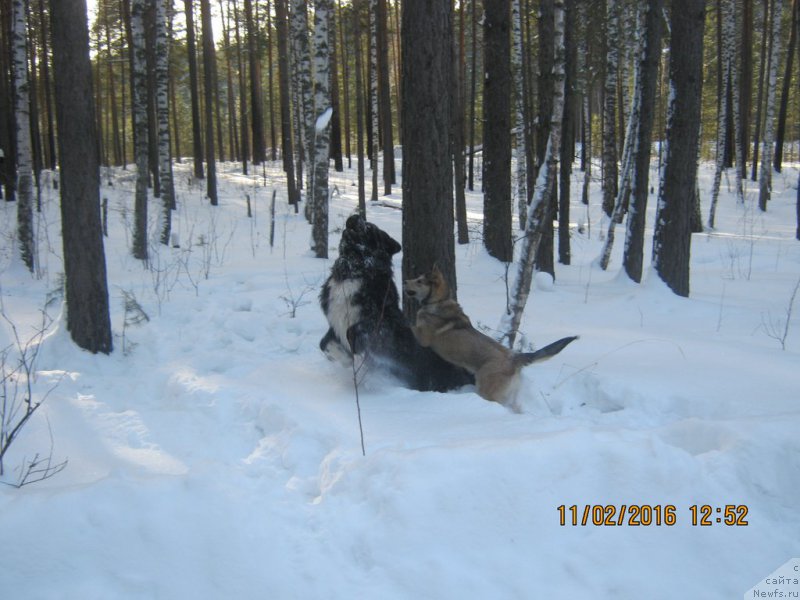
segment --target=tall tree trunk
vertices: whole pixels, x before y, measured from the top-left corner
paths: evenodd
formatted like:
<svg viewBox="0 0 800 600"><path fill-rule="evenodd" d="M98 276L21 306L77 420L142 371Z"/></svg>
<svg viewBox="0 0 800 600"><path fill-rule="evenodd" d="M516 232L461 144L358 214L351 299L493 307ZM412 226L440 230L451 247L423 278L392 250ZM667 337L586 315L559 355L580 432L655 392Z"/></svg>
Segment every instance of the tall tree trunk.
<svg viewBox="0 0 800 600"><path fill-rule="evenodd" d="M159 174L161 181L162 218L161 227L161 243L165 245L169 243L171 227L171 212L175 207L175 202L173 176L170 148L171 144L170 133L169 106L169 40L167 36L167 27L166 0L156 0L156 38L155 42L156 50L156 97L158 137Z"/></svg>
<svg viewBox="0 0 800 600"><path fill-rule="evenodd" d="M216 206L218 202L216 174L216 156L214 138L214 103L216 94L215 81L215 53L211 14L209 0L201 0L202 53L203 57L204 102L206 143L206 147L207 195L212 206Z"/></svg>
<svg viewBox="0 0 800 600"><path fill-rule="evenodd" d="M343 172L342 140L341 121L341 106L339 92L339 80L337 50L336 7L332 0L329 12L329 48L330 64L329 68L330 76L330 101L333 111L330 128L330 157L334 162L334 167L337 172Z"/></svg>
<svg viewBox="0 0 800 600"><path fill-rule="evenodd" d="M145 20L146 0L131 0L131 40L133 120L134 148L136 172L133 243L132 251L135 258L146 261L148 257L147 209L148 199L148 130L146 53L145 32Z"/></svg>
<svg viewBox="0 0 800 600"><path fill-rule="evenodd" d="M454 82L452 89L453 98L452 129L452 150L453 160L457 238L458 244L469 244L469 238L465 192L466 182L465 157L465 101L465 83L464 10L463 5L459 12L460 23L458 45L454 41L453 48ZM452 7L455 2L450 2Z"/></svg>
<svg viewBox="0 0 800 600"><path fill-rule="evenodd" d="M383 152L383 170L384 194L389 196L392 192L392 186L395 182L392 117L389 76L389 62L386 0L377 0L377 12L376 16L377 24L377 74L380 128Z"/></svg>
<svg viewBox="0 0 800 600"><path fill-rule="evenodd" d="M522 21L520 5L520 0L512 0L512 37L511 60L514 87L515 133L515 149L516 171L514 179L514 195L518 213L519 227L523 229L527 220L527 202L528 198L527 185L527 124L525 120L525 97L524 90L523 57L524 53L522 33Z"/></svg>
<svg viewBox="0 0 800 600"><path fill-rule="evenodd" d="M50 0L56 103L61 181L60 188L67 313L67 327L73 340L82 348L94 353L109 353L113 350L99 199L99 164L95 142L93 105L85 100L92 97L92 82L85 0Z"/></svg>
<svg viewBox="0 0 800 600"><path fill-rule="evenodd" d="M718 27L720 32L719 37L722 41L722 46L719 51L720 63L721 85L718 95L718 110L716 152L716 165L712 188L708 228L713 229L715 225L715 217L720 187L722 173L726 163L726 150L728 146L728 114L729 104L727 100L733 87L733 78L735 42L734 11L733 0L718 0L718 12L720 23Z"/></svg>
<svg viewBox="0 0 800 600"><path fill-rule="evenodd" d="M145 44L147 93L146 91L147 112L148 116L147 121L148 127L147 131L148 155L149 170L152 178L153 195L158 199L161 195L161 187L160 183L157 126L156 91L156 61L155 38L155 0L145 0Z"/></svg>
<svg viewBox="0 0 800 600"><path fill-rule="evenodd" d="M313 185L309 192L314 198L313 205L314 206L312 232L314 250L316 258L328 258L328 174L329 168L330 134L329 122L332 115L329 81L330 71L329 25L332 8L332 0L315 0L314 57L314 90L315 120L314 158L313 169Z"/></svg>
<svg viewBox="0 0 800 600"><path fill-rule="evenodd" d="M190 81L191 106L193 141L194 176L199 179L204 178L203 157L204 156L200 113L199 90L199 84L193 10L193 0L184 0L187 34L187 47Z"/></svg>
<svg viewBox="0 0 800 600"><path fill-rule="evenodd" d="M554 100L552 96L555 54L555 9L553 0L541 0L540 5L539 34L539 65L537 101L538 105L536 152L536 163L535 168L538 182L538 173L545 163L548 138L549 139ZM541 239L537 246L535 258L535 269L555 277L554 254L554 232L552 219L545 219L542 224ZM558 186L555 184L549 188L550 194L547 200L550 205L549 212L553 215L557 209ZM558 155L553 160L557 162Z"/></svg>
<svg viewBox="0 0 800 600"><path fill-rule="evenodd" d="M775 171L781 172L783 156L783 149L785 134L788 103L792 78L793 62L795 47L797 41L798 15L800 12L800 1L794 0L792 6L790 39L787 51L781 99L779 111L775 141L774 160L773 162Z"/></svg>
<svg viewBox="0 0 800 600"><path fill-rule="evenodd" d="M753 0L742 0L741 36L740 49L739 84L739 88L737 92L739 96L740 117L737 135L738 153L740 160L746 164L749 154L749 137L752 108L753 50Z"/></svg>
<svg viewBox="0 0 800 600"><path fill-rule="evenodd" d="M761 167L759 177L759 207L761 211L766 211L767 205L771 195L772 179L772 163L775 126L775 109L778 66L780 55L780 40L783 0L772 0L772 26L770 34L771 50L768 59L768 78L766 87L764 136L763 137Z"/></svg>
<svg viewBox="0 0 800 600"><path fill-rule="evenodd" d="M13 32L12 36L13 48L16 130L17 164L17 234L21 258L28 270L33 273L35 266L35 249L33 219L34 185L28 71L27 58L28 54L27 39L27 13L26 0L13 0L12 9L13 13Z"/></svg>
<svg viewBox="0 0 800 600"><path fill-rule="evenodd" d="M702 96L703 34L705 18L705 0L682 0L673 4L670 20L671 31L669 77L670 86L665 166L660 187L654 237L653 264L660 277L677 295L688 297L691 236L690 222L696 177Z"/></svg>
<svg viewBox="0 0 800 600"><path fill-rule="evenodd" d="M45 16L45 0L39 0L39 15L41 27L42 55L41 62L41 77L43 81L44 95L44 103L46 126L45 163L49 169L54 170L56 166L55 136L54 130L52 100L51 95L51 82L49 64L49 49L50 29ZM116 104L113 104L111 109L116 111ZM112 99L114 93L112 88ZM114 124L116 126L116 120Z"/></svg>
<svg viewBox="0 0 800 600"><path fill-rule="evenodd" d="M477 58L478 54L477 39L477 23L478 19L477 6L478 0L471 0L471 39L472 41L470 91L469 141L468 178L468 190L474 191L474 168L475 146L475 134L477 83Z"/></svg>
<svg viewBox="0 0 800 600"><path fill-rule="evenodd" d="M363 67L362 63L361 20L361 1L353 0L353 29L355 52L355 78L357 149L358 208L360 215L366 218L365 164L364 147L364 106L362 90L362 77Z"/></svg>
<svg viewBox="0 0 800 600"><path fill-rule="evenodd" d="M299 191L296 184L293 157L293 147L291 131L291 120L290 95L288 13L287 0L275 0L276 16L276 27L278 50L278 66L280 95L281 127L283 166L287 179L288 202L295 207L295 212L298 212L299 204Z"/></svg>
<svg viewBox="0 0 800 600"><path fill-rule="evenodd" d="M229 115L228 122L228 132L231 160L240 161L240 149L238 137L238 128L235 95L233 82L232 49L230 41L231 17L230 12L225 14L225 7L224 0L219 0L220 10L223 16L223 37L226 71L227 105L227 111Z"/></svg>
<svg viewBox="0 0 800 600"><path fill-rule="evenodd" d="M311 181L313 177L314 153L314 100L311 59L308 36L308 12L306 0L292 0L292 12L290 16L293 64L297 100L295 109L298 113L297 125L298 155L298 178L302 180L303 161L307 161L308 165L306 177L307 202L305 208L305 216L310 224L313 220L313 205L314 199Z"/></svg>
<svg viewBox="0 0 800 600"><path fill-rule="evenodd" d="M570 236L569 225L571 195L570 190L570 182L574 156L575 138L576 94L575 90L577 74L576 19L576 0L564 0L565 22L564 32L565 62L564 103L562 122L562 136L560 150L560 188L558 209L558 221L559 225L558 240L559 263L569 265L571 261L570 250Z"/></svg>
<svg viewBox="0 0 800 600"><path fill-rule="evenodd" d="M623 266L628 276L637 283L641 281L643 265L644 233L646 210L649 191L649 175L650 151L655 109L655 97L658 69L661 51L661 35L663 0L648 0L644 17L644 44L641 56L640 78L638 82L641 87L641 104L637 139L633 152L634 168L633 172L631 202L628 213L625 249L623 260Z"/></svg>
<svg viewBox="0 0 800 600"><path fill-rule="evenodd" d="M267 71L268 75L268 94L270 110L269 111L270 135L271 161L277 161L277 145L275 115L274 86L273 40L273 35L272 18L269 0L266 7L267 13L267 28L268 34L267 53L268 67Z"/></svg>
<svg viewBox="0 0 800 600"><path fill-rule="evenodd" d="M258 58L257 39L258 35L253 15L252 0L244 0L244 5L249 66L250 100L250 120L252 128L253 163L257 165L266 160L265 143L263 128L263 114L261 98L261 76L260 63Z"/></svg>
<svg viewBox="0 0 800 600"><path fill-rule="evenodd" d="M234 0L232 7L229 7L229 13L232 8L234 17L236 46L237 50L237 61L240 115L240 140L241 146L240 151L242 163L242 171L244 175L248 175L248 162L250 158L249 122L247 116L247 95L245 81L245 65L242 55L242 49L241 32L238 9L238 0Z"/></svg>
<svg viewBox="0 0 800 600"><path fill-rule="evenodd" d="M753 158L751 176L752 181L757 181L759 153L759 145L761 141L762 132L764 97L764 85L766 76L767 58L770 52L768 42L771 38L768 31L769 27L769 0L763 0L763 13L759 76L756 111L756 124L753 141Z"/></svg>
<svg viewBox="0 0 800 600"><path fill-rule="evenodd" d="M372 172L371 202L378 201L378 170L380 150L380 115L378 87L378 51L377 0L369 0L369 21L370 25L369 46L369 90L370 122L372 134L370 147Z"/></svg>
<svg viewBox="0 0 800 600"><path fill-rule="evenodd" d="M511 236L511 143L510 121L511 103L510 24L510 0L496 0L486 3L484 17L485 70L484 85L484 222L483 226L484 244L490 255L504 262L509 262L514 258Z"/></svg>
<svg viewBox="0 0 800 600"><path fill-rule="evenodd" d="M349 94L350 82L350 63L348 55L348 49L349 45L345 40L345 23L344 12L341 5L341 0L337 0L337 5L339 13L339 18L338 22L339 28L339 50L338 54L341 58L341 67L343 78L342 90L343 94L344 134L344 152L347 158L348 164L348 168L352 168L351 151L351 147L350 98ZM351 10L355 13L355 7Z"/></svg>
<svg viewBox="0 0 800 600"><path fill-rule="evenodd" d="M511 302L503 319L502 331L509 347L513 348L530 292L537 249L542 240L544 223L552 220L552 204L551 199L557 178L557 165L560 149L564 103L565 63L564 30L564 0L554 0L553 5L553 40L554 50L552 76L552 113L549 120L551 127L545 150L545 158L538 171L534 194L528 213L528 220L510 298Z"/></svg>
<svg viewBox="0 0 800 600"><path fill-rule="evenodd" d="M402 272L404 279L429 271L436 263L456 293L456 285L453 215L453 196L451 150L451 113L453 21L451 3L425 0L405 0L402 13L402 81L401 124L404 147L403 160L403 241L407 242L403 253ZM406 299L403 304L406 315L413 320L417 307Z"/></svg>

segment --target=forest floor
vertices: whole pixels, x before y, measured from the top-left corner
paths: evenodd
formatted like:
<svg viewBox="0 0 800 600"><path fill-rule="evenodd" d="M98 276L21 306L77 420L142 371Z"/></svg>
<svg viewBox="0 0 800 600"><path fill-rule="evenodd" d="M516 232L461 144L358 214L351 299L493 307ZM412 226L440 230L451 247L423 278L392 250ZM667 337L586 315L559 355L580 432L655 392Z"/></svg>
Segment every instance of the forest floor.
<svg viewBox="0 0 800 600"><path fill-rule="evenodd" d="M737 599L800 551L800 297L787 324L787 311L800 274L800 242L794 239L798 164L775 176L773 198L765 214L755 209L757 188L749 182L746 205L738 205L725 179L714 230L693 236L690 299L675 297L649 267L649 244L643 285L632 284L620 270L624 234L621 228L608 272L597 267L602 229L597 182L593 182L590 208L572 203L572 266L556 265L556 281L539 276L521 324L529 347L577 333L581 338L552 360L524 370L519 415L483 400L470 387L447 394L415 392L368 372L358 387L367 456L362 456L352 372L326 360L317 346L327 327L316 297L336 255L341 227L356 205L355 169L332 175L330 260L312 258L309 225L289 208L277 164L248 178L234 164L220 165L220 206L210 207L186 163L175 166L178 208L173 221L177 247L152 245L149 266L130 256L134 178L132 170L104 172L102 194L109 206L106 246L115 348L111 356L87 354L71 344L62 312L58 192L46 187L38 216L39 276L34 279L20 267L13 241L16 205L0 202L0 296L7 321L0 323L0 349L12 345L5 359L7 371L15 363L12 322L24 343L49 322L36 355L34 393L43 403L5 458L4 483L14 484L35 455L69 463L57 476L19 488L0 484L0 596L10 599L566 598ZM490 331L499 325L506 303L505 266L488 256L481 244L481 195L468 193L471 243L456 248L460 300L471 319ZM401 239L400 184L392 198L366 209L369 219ZM701 167L702 210L707 218L712 166ZM712 506L708 526L693 523L692 506ZM276 189L275 244L270 245L269 203ZM150 202L151 239L157 240L158 200ZM647 238L651 238L655 195L650 195ZM574 171L572 196L578 199L582 172Z"/></svg>

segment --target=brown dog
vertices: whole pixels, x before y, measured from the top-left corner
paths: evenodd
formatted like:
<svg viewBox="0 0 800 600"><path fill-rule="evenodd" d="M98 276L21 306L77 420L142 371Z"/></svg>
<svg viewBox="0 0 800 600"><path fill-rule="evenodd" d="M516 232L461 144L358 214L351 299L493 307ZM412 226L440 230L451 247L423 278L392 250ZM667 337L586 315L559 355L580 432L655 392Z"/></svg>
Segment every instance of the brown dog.
<svg viewBox="0 0 800 600"><path fill-rule="evenodd" d="M491 338L474 328L458 303L451 298L449 287L438 267L434 267L432 272L404 282L404 290L407 295L420 301L421 305L412 330L420 345L431 348L443 359L474 374L478 393L485 399L506 405L513 409L518 409L515 398L519 380L519 372L524 366L551 358L578 337L576 336L563 338L535 352L529 353L515 353Z"/></svg>

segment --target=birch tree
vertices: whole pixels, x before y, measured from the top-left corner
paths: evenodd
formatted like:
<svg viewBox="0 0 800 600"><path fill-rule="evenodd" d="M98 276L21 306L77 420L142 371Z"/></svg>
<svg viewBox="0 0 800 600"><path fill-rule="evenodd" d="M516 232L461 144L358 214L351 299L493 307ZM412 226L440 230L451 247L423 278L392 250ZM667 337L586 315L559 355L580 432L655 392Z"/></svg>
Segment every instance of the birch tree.
<svg viewBox="0 0 800 600"><path fill-rule="evenodd" d="M653 264L660 277L678 296L689 296L689 275L691 235L691 217L695 183L697 178L698 148L701 112L703 37L705 18L705 0L681 0L673 3L670 18L669 100L667 122L665 164L659 191L653 250Z"/></svg>
<svg viewBox="0 0 800 600"><path fill-rule="evenodd" d="M169 40L167 36L167 25L166 0L155 0L156 15L156 99L158 134L159 175L161 182L162 219L161 236L161 244L168 244L171 230L171 212L175 207L175 202L172 164L170 152L169 93Z"/></svg>
<svg viewBox="0 0 800 600"><path fill-rule="evenodd" d="M775 112L778 66L780 54L782 10L783 6L782 0L772 0L771 31L771 49L768 58L765 119L760 172L759 177L759 207L761 211L766 211L771 192L775 127Z"/></svg>
<svg viewBox="0 0 800 600"><path fill-rule="evenodd" d="M313 173L313 185L309 192L313 198L313 222L312 229L314 253L317 258L328 258L328 183L330 134L329 123L332 113L329 80L330 51L329 42L329 32L330 14L333 9L332 0L315 0L314 33L314 104L316 113Z"/></svg>
<svg viewBox="0 0 800 600"><path fill-rule="evenodd" d="M302 184L304 160L309 166L306 170L306 181L307 199L304 214L310 224L313 220L313 195L312 184L314 157L314 97L310 48L308 36L308 9L306 0L291 0L290 29L293 82L295 93L296 134L297 144L297 176Z"/></svg>
<svg viewBox="0 0 800 600"><path fill-rule="evenodd" d="M147 222L148 182L148 127L146 53L145 30L144 22L146 6L146 0L131 0L131 28L132 96L132 110L136 174L133 241L133 256L141 260L148 260Z"/></svg>
<svg viewBox="0 0 800 600"><path fill-rule="evenodd" d="M520 0L512 0L512 14L511 21L512 33L511 62L514 85L515 137L514 157L516 162L514 194L516 199L520 229L526 225L527 215L527 146L526 125L524 115L523 66L522 17L520 7Z"/></svg>
<svg viewBox="0 0 800 600"><path fill-rule="evenodd" d="M32 142L31 137L30 102L30 90L28 78L28 65L27 4L26 0L13 0L12 9L12 37L14 74L17 162L17 222L18 240L22 261L30 272L34 272L35 254L33 215L34 191Z"/></svg>
<svg viewBox="0 0 800 600"><path fill-rule="evenodd" d="M545 159L538 172L532 201L529 208L525 234L510 298L510 302L503 320L502 329L508 346L513 348L530 291L533 276L535 255L542 238L543 227L546 220L552 219L550 199L557 181L557 164L560 151L562 120L564 104L565 62L564 35L564 0L555 0L553 4L554 12L554 37L553 100L550 131L545 151Z"/></svg>

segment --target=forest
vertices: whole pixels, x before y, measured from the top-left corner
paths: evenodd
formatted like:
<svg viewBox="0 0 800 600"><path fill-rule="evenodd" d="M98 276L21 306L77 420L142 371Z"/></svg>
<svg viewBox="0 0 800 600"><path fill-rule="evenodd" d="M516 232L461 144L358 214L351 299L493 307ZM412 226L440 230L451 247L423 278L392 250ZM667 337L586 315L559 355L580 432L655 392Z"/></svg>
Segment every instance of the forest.
<svg viewBox="0 0 800 600"><path fill-rule="evenodd" d="M608 234L600 264L606 267L618 224L626 220L624 268L632 280L640 281L647 190L657 188L660 218L655 233L655 269L677 294L687 296L690 233L713 227L720 181L733 175L740 202L745 202L742 179L758 182L758 207L768 211L772 174L797 158L800 127L798 0L638 1L517 0L454 2L434 8L416 2L304 0L96 0L83 20L58 21L55 4L83 13L83 1L5 0L0 5L0 146L3 150L2 192L6 201L18 200L20 253L29 270L35 271L32 217L46 170L61 169L64 180L72 179L58 154L73 153L66 120L79 119L65 96L82 85L73 101L82 105L83 123L74 129L80 138L91 132L99 167L133 169L137 175L132 253L147 261L147 198L159 198L162 244L170 241L170 213L175 210L172 164L190 161L211 205L217 204L217 163L237 162L245 175L271 162L283 164L289 201L312 223L315 256L325 258L328 252L328 171L358 166L359 207L392 193L400 167L409 235L432 242L419 244L418 261L443 260L452 279L453 224L460 244L468 241L463 191L479 189L484 195L483 243L491 256L511 262L516 227L527 232L516 298L525 297L531 270L555 273L554 263L570 264L569 201L574 192L587 204L591 186L601 187ZM698 160L717 164L708 214L701 214L696 174ZM89 56L82 79L69 74L76 61L67 58L59 88L58 55ZM570 189L573 167L582 173L581 191ZM647 181L651 164L657 165L659 181ZM440 206L434 219L428 205Z"/></svg>

